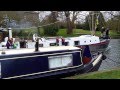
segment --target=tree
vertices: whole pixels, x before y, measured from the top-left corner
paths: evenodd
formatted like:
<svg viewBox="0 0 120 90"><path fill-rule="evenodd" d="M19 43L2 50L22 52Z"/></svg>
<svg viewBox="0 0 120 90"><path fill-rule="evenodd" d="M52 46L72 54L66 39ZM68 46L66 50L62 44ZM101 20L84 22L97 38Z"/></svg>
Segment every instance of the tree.
<svg viewBox="0 0 120 90"><path fill-rule="evenodd" d="M83 25L83 29L86 30L90 30L89 21L89 15L87 15L85 19L85 21Z"/></svg>
<svg viewBox="0 0 120 90"><path fill-rule="evenodd" d="M58 26L57 23L54 23L58 21L57 19L58 15L58 12L56 11L51 11L51 14L48 16L44 22L44 24L48 24L48 25L43 27L44 29L44 34L46 35L50 35L54 36L57 35L58 30ZM51 23L52 23L52 24L51 25ZM49 24L50 24L50 25L49 26Z"/></svg>
<svg viewBox="0 0 120 90"><path fill-rule="evenodd" d="M88 17L90 30L91 30L93 35L95 35L95 31L98 30L102 29L101 28L106 26L105 20L103 14L99 11L91 11L90 13L89 11L89 16Z"/></svg>
<svg viewBox="0 0 120 90"><path fill-rule="evenodd" d="M40 22L39 17L39 13L41 12L29 11L23 11L25 12L21 11L21 13L23 13L23 16L22 18L29 22L31 22L33 26L38 26ZM22 14L21 14L21 15L22 15Z"/></svg>
<svg viewBox="0 0 120 90"><path fill-rule="evenodd" d="M5 17L7 17L10 23L11 19L12 20L20 21L21 19L21 18L17 12L18 11L0 11L0 26L2 26L6 27Z"/></svg>
<svg viewBox="0 0 120 90"><path fill-rule="evenodd" d="M67 34L72 34L73 32L73 28L75 28L75 23L74 25L76 18L77 20L77 17L79 13L79 11L64 11L65 16L66 16L67 30Z"/></svg>
<svg viewBox="0 0 120 90"><path fill-rule="evenodd" d="M8 17L10 21L14 20L18 22L22 20L23 19L27 21L32 23L33 26L38 26L39 22L39 13L38 12L30 11L0 11L0 24L1 26L5 24L4 20L6 15Z"/></svg>
<svg viewBox="0 0 120 90"><path fill-rule="evenodd" d="M120 33L120 11L107 11L107 12L110 16L111 17L107 22L107 26L112 30L117 31L115 32Z"/></svg>

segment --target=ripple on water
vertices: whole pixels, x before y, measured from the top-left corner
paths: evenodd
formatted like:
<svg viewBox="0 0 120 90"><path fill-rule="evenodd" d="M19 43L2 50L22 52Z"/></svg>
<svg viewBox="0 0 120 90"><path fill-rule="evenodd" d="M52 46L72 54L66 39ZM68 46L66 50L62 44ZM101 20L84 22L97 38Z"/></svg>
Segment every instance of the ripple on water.
<svg viewBox="0 0 120 90"><path fill-rule="evenodd" d="M111 39L110 43L109 44L108 49L105 53L105 54L107 57L107 59L103 61L99 69L99 71L102 70L108 70L113 68L120 67L120 39Z"/></svg>

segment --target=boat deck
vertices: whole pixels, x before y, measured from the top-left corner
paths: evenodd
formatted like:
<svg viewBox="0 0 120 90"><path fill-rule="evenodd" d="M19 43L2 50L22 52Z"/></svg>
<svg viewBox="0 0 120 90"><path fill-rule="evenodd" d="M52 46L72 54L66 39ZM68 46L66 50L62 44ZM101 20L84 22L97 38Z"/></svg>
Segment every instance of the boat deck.
<svg viewBox="0 0 120 90"><path fill-rule="evenodd" d="M31 53L35 53L35 49L23 48L19 49L4 49L5 53L6 54L2 54L2 50L0 50L0 55L6 55L19 54ZM44 47L39 48L39 52L45 52L54 51L67 50L75 50L80 48L69 46L61 46L57 47L59 46L53 46L55 47L50 47L42 48Z"/></svg>

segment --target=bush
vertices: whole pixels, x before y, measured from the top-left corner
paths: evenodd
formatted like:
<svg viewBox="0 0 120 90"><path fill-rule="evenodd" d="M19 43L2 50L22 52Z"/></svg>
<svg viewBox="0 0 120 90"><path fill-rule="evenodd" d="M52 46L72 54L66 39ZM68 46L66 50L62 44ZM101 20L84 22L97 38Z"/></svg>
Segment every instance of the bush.
<svg viewBox="0 0 120 90"><path fill-rule="evenodd" d="M20 30L18 34L19 37L22 37L27 38L28 37L28 33L23 30Z"/></svg>
<svg viewBox="0 0 120 90"><path fill-rule="evenodd" d="M56 25L49 25L51 26L47 26L43 28L44 30L44 34L46 35L50 35L54 36L57 35L59 29L58 28Z"/></svg>
<svg viewBox="0 0 120 90"><path fill-rule="evenodd" d="M66 28L65 25L60 25L59 29L60 28L61 29L65 29Z"/></svg>
<svg viewBox="0 0 120 90"><path fill-rule="evenodd" d="M83 25L81 24L76 24L76 29L82 29L83 27Z"/></svg>

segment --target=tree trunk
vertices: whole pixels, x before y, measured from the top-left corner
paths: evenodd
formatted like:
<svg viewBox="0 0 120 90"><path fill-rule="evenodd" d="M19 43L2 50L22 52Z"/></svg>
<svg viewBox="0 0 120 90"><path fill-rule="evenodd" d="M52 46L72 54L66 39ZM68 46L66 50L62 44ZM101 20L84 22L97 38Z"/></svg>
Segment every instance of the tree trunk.
<svg viewBox="0 0 120 90"><path fill-rule="evenodd" d="M72 24L70 18L70 12L69 11L65 11L66 20L67 26L67 34L72 34L73 33L73 29Z"/></svg>
<svg viewBox="0 0 120 90"><path fill-rule="evenodd" d="M72 24L69 17L68 19L67 17L67 34L72 34L73 32L73 28Z"/></svg>
<svg viewBox="0 0 120 90"><path fill-rule="evenodd" d="M74 25L76 18L77 20L77 17L79 13L79 11L64 11L66 17L67 27L67 34L72 34L73 32L74 27L75 29L75 23ZM72 18L71 16L72 14Z"/></svg>

